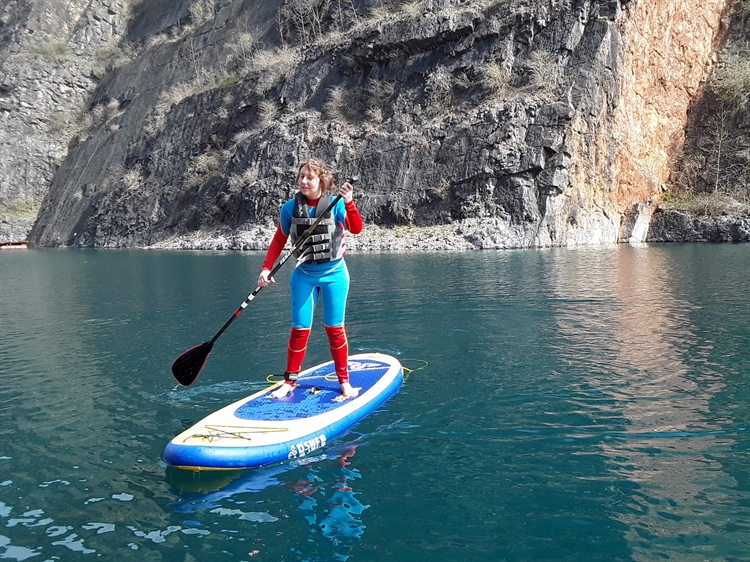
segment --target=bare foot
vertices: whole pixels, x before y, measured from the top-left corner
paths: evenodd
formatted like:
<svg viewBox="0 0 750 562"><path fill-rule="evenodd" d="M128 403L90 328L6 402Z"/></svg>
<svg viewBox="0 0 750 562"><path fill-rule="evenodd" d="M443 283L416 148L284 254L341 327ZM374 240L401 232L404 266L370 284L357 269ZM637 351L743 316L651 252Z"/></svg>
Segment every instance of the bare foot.
<svg viewBox="0 0 750 562"><path fill-rule="evenodd" d="M270 398L280 399L285 397L293 391L294 386L285 382L270 394Z"/></svg>
<svg viewBox="0 0 750 562"><path fill-rule="evenodd" d="M353 388L349 382L345 382L341 384L342 396L345 398L351 398L356 397L359 393L360 388Z"/></svg>

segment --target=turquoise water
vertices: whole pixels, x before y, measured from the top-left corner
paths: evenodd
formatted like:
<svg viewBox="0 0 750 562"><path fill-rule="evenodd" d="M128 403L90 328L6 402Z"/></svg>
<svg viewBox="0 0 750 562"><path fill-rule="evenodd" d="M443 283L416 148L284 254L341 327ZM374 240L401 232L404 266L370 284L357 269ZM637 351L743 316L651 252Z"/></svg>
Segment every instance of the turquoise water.
<svg viewBox="0 0 750 562"><path fill-rule="evenodd" d="M248 560L539 561L749 560L750 554L750 373L750 245L663 245L644 247L416 255L351 255L348 260L353 282L347 320L353 352L378 351L397 356L410 371L405 385L393 399L319 454L299 462L239 472L194 475L165 467L160 455L169 439L208 413L267 385L264 377L283 368L289 314L286 267L218 341L203 373L192 388L177 387L168 370L173 359L187 348L210 339L254 287L262 254L139 251L17 250L0 252L0 559L46 561L79 559L194 561ZM306 366L329 359L321 317L317 316Z"/></svg>

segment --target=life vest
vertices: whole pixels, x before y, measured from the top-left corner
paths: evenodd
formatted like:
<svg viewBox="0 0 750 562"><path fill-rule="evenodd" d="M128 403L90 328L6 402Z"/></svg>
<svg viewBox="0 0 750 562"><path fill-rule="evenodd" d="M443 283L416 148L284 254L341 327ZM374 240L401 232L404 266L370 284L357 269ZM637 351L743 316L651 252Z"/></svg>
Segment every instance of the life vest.
<svg viewBox="0 0 750 562"><path fill-rule="evenodd" d="M295 252L294 255L299 263L307 262L326 263L343 256L345 247L343 228L336 224L331 212L328 212L315 229ZM321 196L317 203L316 210L316 217L311 219L306 197L299 192L295 195L294 208L290 232L293 245L317 219L317 210L323 211L328 208L332 200L333 192L326 190Z"/></svg>

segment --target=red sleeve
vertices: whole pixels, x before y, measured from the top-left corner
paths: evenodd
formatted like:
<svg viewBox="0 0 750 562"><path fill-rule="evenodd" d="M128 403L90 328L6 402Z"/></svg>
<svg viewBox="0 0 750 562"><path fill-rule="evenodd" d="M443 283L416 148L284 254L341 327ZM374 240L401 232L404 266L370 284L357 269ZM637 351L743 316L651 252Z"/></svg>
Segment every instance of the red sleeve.
<svg viewBox="0 0 750 562"><path fill-rule="evenodd" d="M346 216L345 221L347 230L353 234L358 234L362 232L363 228L363 221L354 201L353 200L345 204L346 212Z"/></svg>
<svg viewBox="0 0 750 562"><path fill-rule="evenodd" d="M279 257L285 246L288 238L283 232L279 223L277 229L267 251L262 267L263 270L272 270L276 261Z"/></svg>

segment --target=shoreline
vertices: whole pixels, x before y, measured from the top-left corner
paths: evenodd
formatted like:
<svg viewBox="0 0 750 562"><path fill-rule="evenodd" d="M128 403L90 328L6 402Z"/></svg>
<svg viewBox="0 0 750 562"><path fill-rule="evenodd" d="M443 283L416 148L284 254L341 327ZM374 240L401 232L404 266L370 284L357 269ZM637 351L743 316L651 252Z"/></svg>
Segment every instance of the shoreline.
<svg viewBox="0 0 750 562"><path fill-rule="evenodd" d="M538 243L538 230L530 225L515 225L499 218L467 219L450 224L422 227L412 226L381 227L377 225L365 225L361 234L346 236L347 249L354 252L372 253L395 252L462 252L466 251L563 247L596 247L622 244L671 243L750 243L750 215L745 213L727 214L712 217L693 215L673 209L658 209L652 216L645 240L615 240L593 244L579 243L555 244L551 242L543 244ZM256 226L249 229L235 232L201 232L179 236L141 248L175 250L266 250L275 232L275 227Z"/></svg>
<svg viewBox="0 0 750 562"><path fill-rule="evenodd" d="M404 226L385 228L368 224L359 235L346 234L347 251L376 253L387 252L432 252L455 251L474 251L482 248L466 239L465 235L457 233L457 227L453 225L443 225L426 227ZM275 231L275 227L254 227L253 229L232 233L198 233L180 236L144 247L146 249L177 250L219 250L266 251Z"/></svg>
<svg viewBox="0 0 750 562"><path fill-rule="evenodd" d="M463 252L467 251L564 247L595 247L621 244L666 243L743 243L750 242L750 212L724 213L717 216L698 216L673 209L659 208L653 213L645 240L615 240L586 244L586 237L566 243L555 243L549 236L540 243L540 232L537 224L514 224L500 218L466 219L448 224L429 226L409 225L390 227L369 224L357 235L348 234L346 238L347 249L352 252L372 253L425 252ZM275 232L276 226L257 225L241 230L215 229L174 236L156 243L124 244L122 239L98 247L166 250L219 251L225 250L246 251L266 251ZM8 237L11 241L3 243L1 249L36 247L26 241L26 237Z"/></svg>

